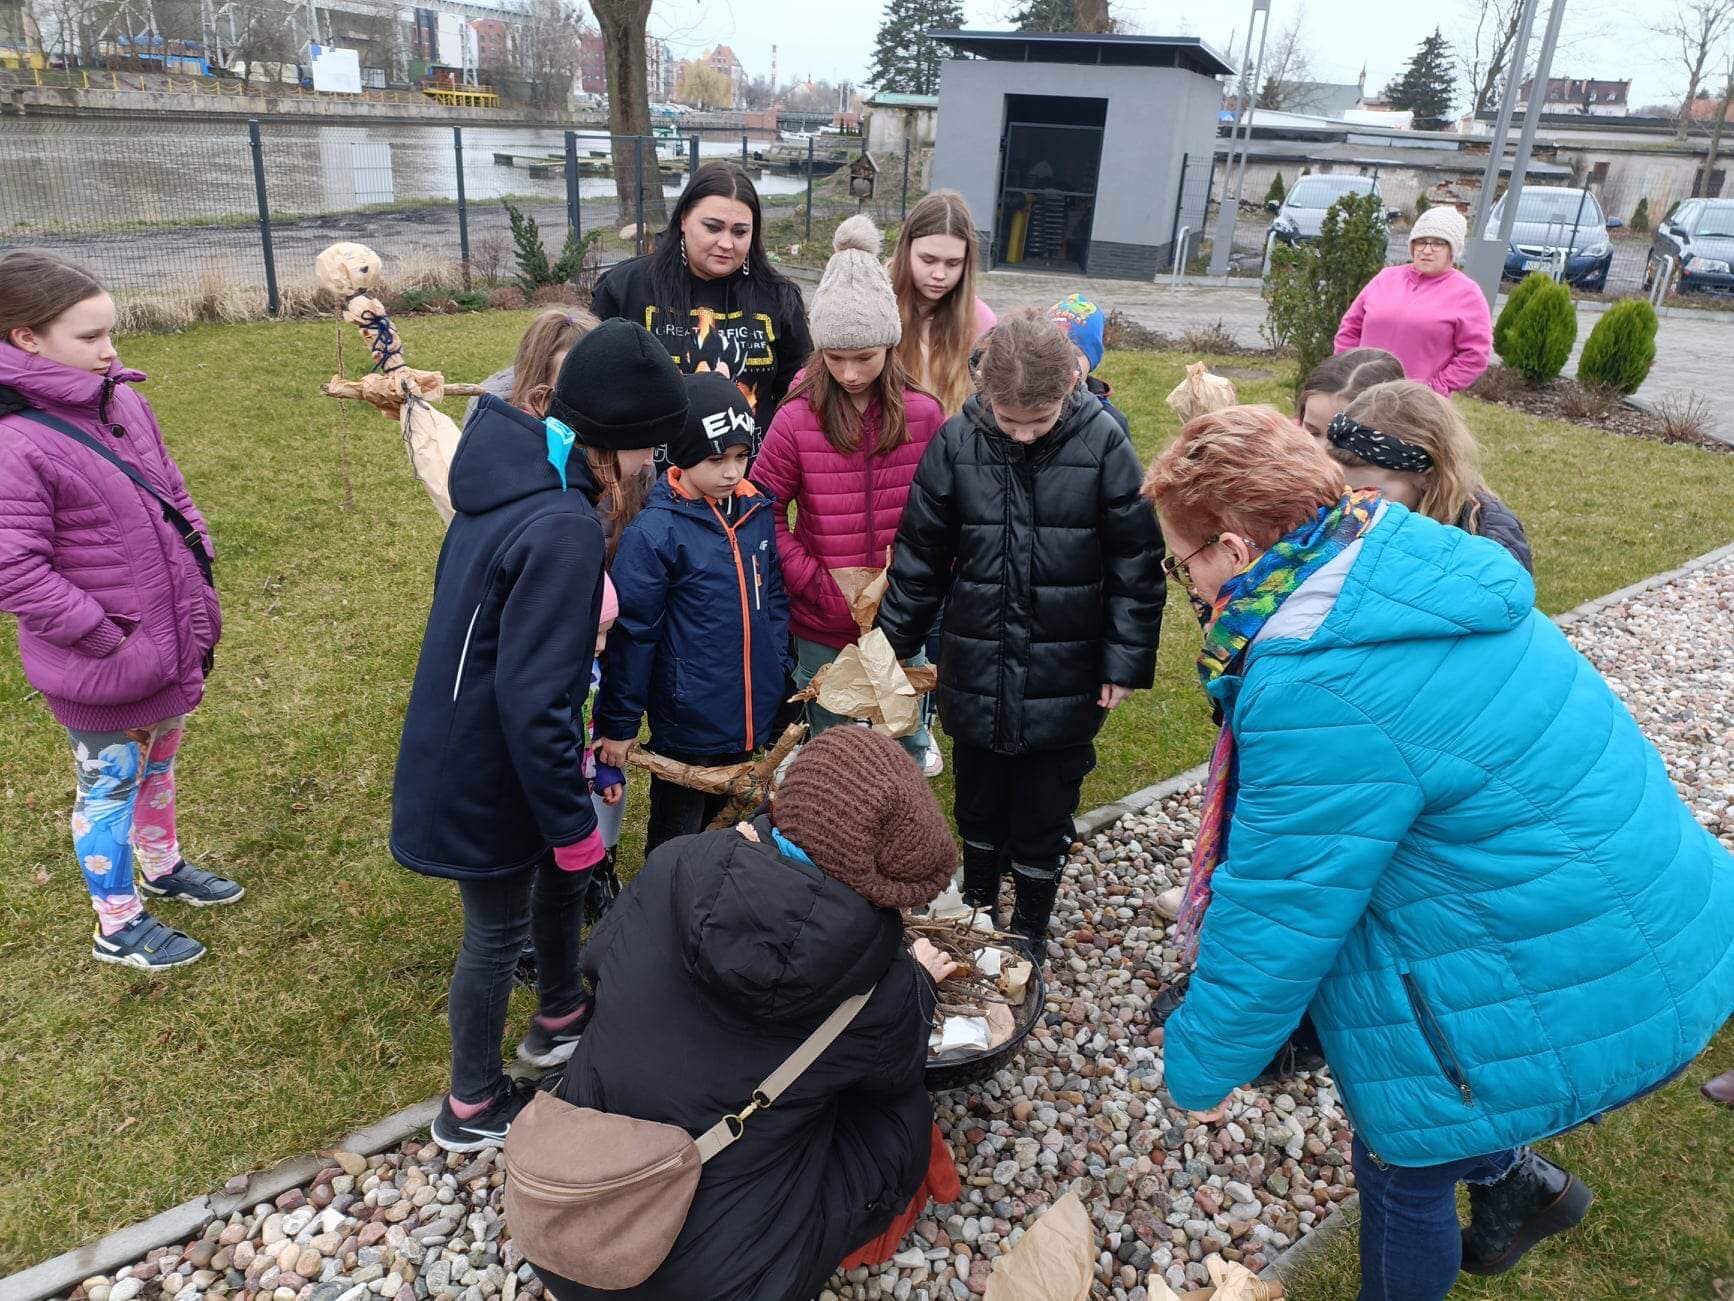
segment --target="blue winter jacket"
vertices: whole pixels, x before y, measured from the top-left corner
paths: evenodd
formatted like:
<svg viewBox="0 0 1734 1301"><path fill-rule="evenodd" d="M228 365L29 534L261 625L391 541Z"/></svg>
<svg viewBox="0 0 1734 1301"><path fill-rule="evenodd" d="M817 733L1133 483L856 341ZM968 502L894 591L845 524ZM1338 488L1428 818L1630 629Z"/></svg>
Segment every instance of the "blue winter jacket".
<svg viewBox="0 0 1734 1301"><path fill-rule="evenodd" d="M611 571L621 611L605 651L605 672L595 711L599 735L611 739L636 738L643 715L650 714L651 749L672 755L703 757L747 752L769 742L772 723L784 698L785 672L789 668L788 603L778 566L773 499L746 480L737 486L732 524L712 502L686 488L672 469L654 487L644 508L624 530Z"/></svg>
<svg viewBox="0 0 1734 1301"><path fill-rule="evenodd" d="M1734 1009L1734 861L1682 805L1657 754L1608 685L1533 603L1532 580L1501 546L1388 504L1370 531L1289 597L1248 651L1243 674L1217 684L1239 747L1239 792L1188 995L1166 1030L1166 1084L1179 1106L1204 1109L1256 1074L1309 1010L1358 1136L1382 1159L1404 1167L1442 1163L1542 1139L1629 1099L1695 1057Z"/></svg>

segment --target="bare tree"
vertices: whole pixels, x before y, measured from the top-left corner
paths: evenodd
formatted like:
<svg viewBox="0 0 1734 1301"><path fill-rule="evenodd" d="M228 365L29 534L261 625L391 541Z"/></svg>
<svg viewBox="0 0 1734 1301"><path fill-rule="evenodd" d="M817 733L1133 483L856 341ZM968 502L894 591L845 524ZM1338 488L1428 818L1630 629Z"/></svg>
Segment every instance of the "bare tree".
<svg viewBox="0 0 1734 1301"><path fill-rule="evenodd" d="M1719 157L1729 114L1734 105L1734 43L1728 48L1724 84L1713 128L1707 156L1701 175L1694 187L1694 195L1712 193L1714 174Z"/></svg>
<svg viewBox="0 0 1734 1301"><path fill-rule="evenodd" d="M668 215L651 141L634 141L623 137L649 137L651 133L646 63L646 27L652 0L591 0L591 6L603 39L616 192L622 220L642 201L646 222L659 227L666 225Z"/></svg>
<svg viewBox="0 0 1734 1301"><path fill-rule="evenodd" d="M1115 28L1109 12L1110 6L1109 0L1074 0L1074 15L1077 31L1088 33L1111 33Z"/></svg>
<svg viewBox="0 0 1734 1301"><path fill-rule="evenodd" d="M581 64L582 11L569 0L534 0L520 28L519 42L523 71L532 84L531 98L538 107L558 107L566 104Z"/></svg>
<svg viewBox="0 0 1734 1301"><path fill-rule="evenodd" d="M239 65L244 89L249 87L255 76L269 66L272 81L281 80L283 64L293 61L297 52L296 17L282 0L238 0L226 7L223 21L229 36L231 66Z"/></svg>
<svg viewBox="0 0 1734 1301"><path fill-rule="evenodd" d="M1305 10L1300 7L1290 23L1278 32L1266 56L1264 81L1257 92L1256 107L1273 111L1305 112L1320 106L1322 95L1314 80L1311 49L1304 30Z"/></svg>
<svg viewBox="0 0 1734 1301"><path fill-rule="evenodd" d="M1525 0L1470 0L1457 49L1458 63L1464 74L1472 118L1496 103L1500 86L1510 68Z"/></svg>
<svg viewBox="0 0 1734 1301"><path fill-rule="evenodd" d="M1673 17L1659 25L1659 31L1677 51L1677 64L1687 75L1686 92L1682 102L1676 134L1678 139L1686 140L1692 120L1692 105L1704 83L1704 74L1714 52L1734 22L1734 0L1675 0Z"/></svg>
<svg viewBox="0 0 1734 1301"><path fill-rule="evenodd" d="M674 97L682 103L705 108L730 108L733 100L733 86L727 75L700 59L693 59L681 64Z"/></svg>

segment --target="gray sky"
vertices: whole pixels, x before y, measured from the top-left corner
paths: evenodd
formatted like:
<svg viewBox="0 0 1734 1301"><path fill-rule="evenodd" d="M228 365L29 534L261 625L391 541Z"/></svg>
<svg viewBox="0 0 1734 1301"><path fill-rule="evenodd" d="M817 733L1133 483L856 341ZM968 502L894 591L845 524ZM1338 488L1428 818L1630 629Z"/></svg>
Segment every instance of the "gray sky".
<svg viewBox="0 0 1734 1301"><path fill-rule="evenodd" d="M730 44L751 75L768 75L775 44L780 82L809 74L821 79L865 81L882 5L866 0L655 0L650 22L651 33L668 40L677 58L691 57L718 43ZM1452 43L1465 30L1472 0L1440 0L1432 5L1346 0L1273 0L1273 36L1299 14L1318 80L1354 81L1366 63L1369 89L1377 90L1398 73L1435 24ZM1632 15L1635 9L1658 15L1672 8L1673 0L1570 0L1553 75L1633 80L1632 108L1680 97L1685 78L1669 59L1665 37ZM1235 32L1231 61L1239 62L1250 5L1244 0L1211 0L1183 4L1175 0L1113 0L1112 12L1145 33L1198 35L1225 53ZM1018 0L964 0L970 26L1005 28ZM1546 13L1545 4L1537 25L1537 41Z"/></svg>

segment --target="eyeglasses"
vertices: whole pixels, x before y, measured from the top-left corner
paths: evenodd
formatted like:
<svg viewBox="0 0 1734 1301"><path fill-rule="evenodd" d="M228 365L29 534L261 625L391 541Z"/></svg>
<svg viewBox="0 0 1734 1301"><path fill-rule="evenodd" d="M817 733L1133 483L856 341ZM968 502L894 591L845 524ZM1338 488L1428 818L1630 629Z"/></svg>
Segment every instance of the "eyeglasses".
<svg viewBox="0 0 1734 1301"><path fill-rule="evenodd" d="M1449 250L1450 246L1448 241L1427 237L1411 241L1411 248L1418 248L1426 250Z"/></svg>
<svg viewBox="0 0 1734 1301"><path fill-rule="evenodd" d="M1164 556L1160 566L1165 577L1170 579L1178 578L1191 593L1194 584L1187 568L1188 563L1197 556L1221 541L1221 534L1212 536L1196 549L1184 557L1178 558L1172 555Z"/></svg>

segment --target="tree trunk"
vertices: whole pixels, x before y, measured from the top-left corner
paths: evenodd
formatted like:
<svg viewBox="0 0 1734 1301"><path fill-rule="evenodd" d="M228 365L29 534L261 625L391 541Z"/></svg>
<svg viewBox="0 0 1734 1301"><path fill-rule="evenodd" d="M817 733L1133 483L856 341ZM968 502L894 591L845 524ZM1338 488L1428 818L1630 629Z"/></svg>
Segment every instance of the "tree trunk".
<svg viewBox="0 0 1734 1301"><path fill-rule="evenodd" d="M1720 152L1724 131L1731 107L1734 103L1734 73L1731 73L1725 87L1712 132L1708 153L1703 169L1701 182L1695 189L1695 194L1699 188L1706 195L1710 194L1715 169Z"/></svg>
<svg viewBox="0 0 1734 1301"><path fill-rule="evenodd" d="M1687 139L1692 119L1692 113L1700 83L1700 74L1696 71L1691 71L1685 99L1682 103L1676 131L1676 139L1683 141Z"/></svg>
<svg viewBox="0 0 1734 1301"><path fill-rule="evenodd" d="M642 188L645 225L659 229L667 224L667 214L651 132L646 61L646 26L652 0L592 0L591 6L603 40L612 150L620 226L636 221L638 191ZM642 142L621 138L630 136L646 137Z"/></svg>

